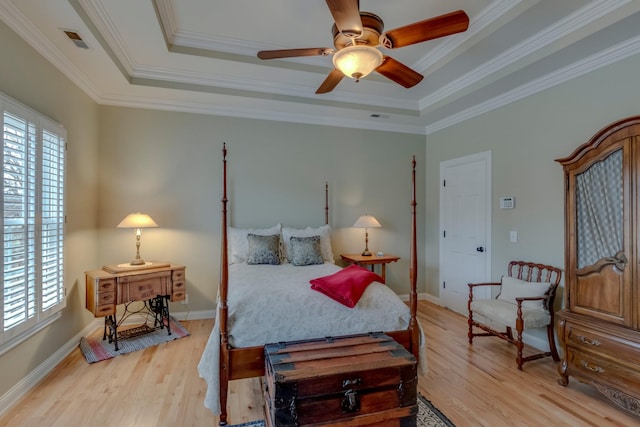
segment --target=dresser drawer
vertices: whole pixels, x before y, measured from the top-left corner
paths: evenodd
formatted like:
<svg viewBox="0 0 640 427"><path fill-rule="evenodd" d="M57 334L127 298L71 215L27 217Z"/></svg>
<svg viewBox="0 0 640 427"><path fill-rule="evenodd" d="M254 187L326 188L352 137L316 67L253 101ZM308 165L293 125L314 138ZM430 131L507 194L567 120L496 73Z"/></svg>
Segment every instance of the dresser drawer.
<svg viewBox="0 0 640 427"><path fill-rule="evenodd" d="M184 268L180 268L178 269L174 269L172 272L172 281L177 282L184 282L185 278L185 270Z"/></svg>
<svg viewBox="0 0 640 427"><path fill-rule="evenodd" d="M93 312L95 317L101 317L113 314L115 314L116 310L114 304L110 304L106 305L101 305L97 306Z"/></svg>
<svg viewBox="0 0 640 427"><path fill-rule="evenodd" d="M163 272L141 275L122 277L118 279L118 304L125 303L131 301L144 301L162 295L169 295L168 291L170 272Z"/></svg>
<svg viewBox="0 0 640 427"><path fill-rule="evenodd" d="M113 293L114 292L115 292L116 283L114 278L109 278L111 279L102 279L98 281L97 289L96 289L98 293L109 292Z"/></svg>
<svg viewBox="0 0 640 427"><path fill-rule="evenodd" d="M590 379L598 383L611 385L629 391L637 390L637 384L640 383L640 371L609 358L573 347L568 346L567 349L568 354L569 370L578 377Z"/></svg>
<svg viewBox="0 0 640 427"><path fill-rule="evenodd" d="M111 304L111 305L115 304L115 292L105 292L103 293L99 293L97 296L96 302L100 307L100 305Z"/></svg>
<svg viewBox="0 0 640 427"><path fill-rule="evenodd" d="M565 329L565 340L567 345L580 350L596 354L612 355L619 354L627 354L632 351L636 351L633 347L637 347L637 343L631 342L612 334L607 334L587 327L583 327L568 322ZM640 367L640 360L634 362L637 367ZM632 359L627 362L632 362Z"/></svg>
<svg viewBox="0 0 640 427"><path fill-rule="evenodd" d="M171 301L181 301L185 299L186 295L186 288L185 281L178 281L177 283L175 280L172 284Z"/></svg>
<svg viewBox="0 0 640 427"><path fill-rule="evenodd" d="M186 296L186 292L183 290L176 291L175 288L171 296L171 301L181 301L185 300Z"/></svg>
<svg viewBox="0 0 640 427"><path fill-rule="evenodd" d="M177 281L179 282L174 281L172 284L172 289L174 293L179 291L183 291L184 292L186 286L184 281Z"/></svg>
<svg viewBox="0 0 640 427"><path fill-rule="evenodd" d="M131 282L126 286L120 294L125 294L128 290L128 297L126 301L142 301L157 297L159 295L168 295L167 291L166 280L159 278L154 279L147 279L149 280Z"/></svg>

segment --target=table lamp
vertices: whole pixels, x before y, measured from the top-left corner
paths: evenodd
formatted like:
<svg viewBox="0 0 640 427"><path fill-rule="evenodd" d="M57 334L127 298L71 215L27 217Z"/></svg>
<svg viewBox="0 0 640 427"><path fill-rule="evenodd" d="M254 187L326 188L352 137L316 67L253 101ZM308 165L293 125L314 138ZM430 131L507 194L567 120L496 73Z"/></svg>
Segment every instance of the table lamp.
<svg viewBox="0 0 640 427"><path fill-rule="evenodd" d="M368 228L380 228L381 224L377 220L377 219L372 216L368 215L361 215L357 220L353 226L355 228L365 228L365 248L361 255L364 256L371 256L372 254L368 249Z"/></svg>
<svg viewBox="0 0 640 427"><path fill-rule="evenodd" d="M140 258L140 246L141 228L147 228L158 227L157 223L147 214L143 214L138 212L139 213L132 213L126 216L117 226L117 228L136 228L136 258L130 262L130 265L144 265L145 261Z"/></svg>

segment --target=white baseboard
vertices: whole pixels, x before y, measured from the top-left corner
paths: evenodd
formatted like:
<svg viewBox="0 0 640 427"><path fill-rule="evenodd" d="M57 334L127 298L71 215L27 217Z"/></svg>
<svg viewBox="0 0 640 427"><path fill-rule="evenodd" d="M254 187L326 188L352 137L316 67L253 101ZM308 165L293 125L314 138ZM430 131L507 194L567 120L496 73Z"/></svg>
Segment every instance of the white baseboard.
<svg viewBox="0 0 640 427"><path fill-rule="evenodd" d="M78 346L81 338L93 332L104 325L104 320L99 318L91 322L42 363L21 380L8 391L0 397L0 417L12 407L34 387L60 363ZM171 313L172 317L178 320L197 320L211 318L215 317L216 310L204 310L195 312L179 312Z"/></svg>
<svg viewBox="0 0 640 427"><path fill-rule="evenodd" d="M404 295L399 295L399 297L402 301L406 301L405 302L410 300L410 295L408 294L402 294ZM430 295L426 294L419 293L418 296L418 300L427 300L429 296Z"/></svg>

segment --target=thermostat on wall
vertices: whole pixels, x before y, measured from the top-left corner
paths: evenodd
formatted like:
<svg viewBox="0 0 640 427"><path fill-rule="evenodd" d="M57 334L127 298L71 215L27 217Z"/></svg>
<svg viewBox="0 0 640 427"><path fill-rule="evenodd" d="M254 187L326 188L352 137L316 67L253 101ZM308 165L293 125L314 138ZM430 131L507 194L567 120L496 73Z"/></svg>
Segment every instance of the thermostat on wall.
<svg viewBox="0 0 640 427"><path fill-rule="evenodd" d="M503 209L513 209L515 206L515 197L501 197L500 200L500 208Z"/></svg>

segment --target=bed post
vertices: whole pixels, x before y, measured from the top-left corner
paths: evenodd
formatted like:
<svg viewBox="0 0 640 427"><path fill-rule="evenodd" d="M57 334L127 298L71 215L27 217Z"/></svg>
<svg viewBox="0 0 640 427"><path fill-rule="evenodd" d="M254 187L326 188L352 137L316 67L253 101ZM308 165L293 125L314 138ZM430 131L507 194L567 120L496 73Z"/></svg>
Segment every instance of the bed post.
<svg viewBox="0 0 640 427"><path fill-rule="evenodd" d="M410 321L409 326L411 338L411 350L417 361L419 358L419 345L420 335L417 320L417 305L418 299L416 287L417 287L417 248L416 237L417 233L416 228L416 180L415 175L416 165L415 154L412 161L412 183L411 222L412 220L411 235L410 264Z"/></svg>
<svg viewBox="0 0 640 427"><path fill-rule="evenodd" d="M221 232L221 245L219 294L218 311L220 331L220 381L219 388L220 410L219 426L227 426L227 408L228 386L230 375L230 368L227 321L228 315L227 297L228 283L227 221L227 163L226 156L227 154L226 143L223 143L222 155L223 159L223 196L221 200L222 205Z"/></svg>

